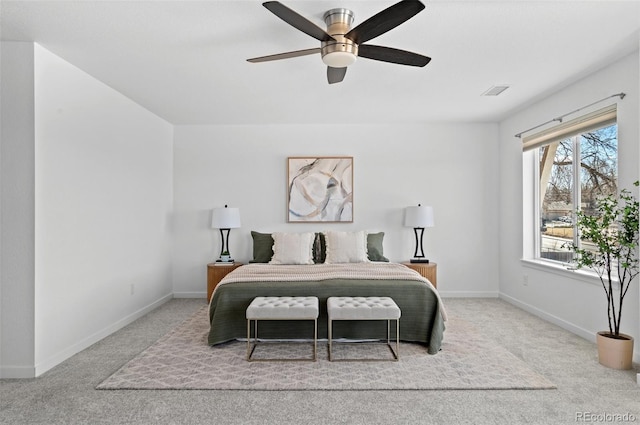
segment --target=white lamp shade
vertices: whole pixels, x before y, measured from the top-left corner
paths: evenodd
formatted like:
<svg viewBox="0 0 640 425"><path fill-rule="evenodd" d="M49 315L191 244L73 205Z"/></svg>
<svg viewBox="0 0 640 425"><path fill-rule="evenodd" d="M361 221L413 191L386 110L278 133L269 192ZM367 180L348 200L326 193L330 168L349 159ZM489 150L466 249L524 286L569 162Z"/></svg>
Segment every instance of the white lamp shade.
<svg viewBox="0 0 640 425"><path fill-rule="evenodd" d="M212 214L212 228L226 229L237 228L241 227L241 224L239 210L238 208L229 208L226 206L223 208L217 208L213 209Z"/></svg>
<svg viewBox="0 0 640 425"><path fill-rule="evenodd" d="M419 228L434 227L434 219L433 208L430 206L424 206L419 205L405 208L405 216L404 225L407 227Z"/></svg>

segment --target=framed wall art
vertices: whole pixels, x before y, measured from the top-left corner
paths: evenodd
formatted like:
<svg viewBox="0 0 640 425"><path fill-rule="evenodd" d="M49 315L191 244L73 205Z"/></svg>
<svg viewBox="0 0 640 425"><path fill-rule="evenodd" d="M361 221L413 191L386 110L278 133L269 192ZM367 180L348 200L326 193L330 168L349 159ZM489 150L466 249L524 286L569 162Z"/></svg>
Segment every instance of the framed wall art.
<svg viewBox="0 0 640 425"><path fill-rule="evenodd" d="M288 222L343 222L348 223L353 222L353 157L289 157L287 171L287 200Z"/></svg>

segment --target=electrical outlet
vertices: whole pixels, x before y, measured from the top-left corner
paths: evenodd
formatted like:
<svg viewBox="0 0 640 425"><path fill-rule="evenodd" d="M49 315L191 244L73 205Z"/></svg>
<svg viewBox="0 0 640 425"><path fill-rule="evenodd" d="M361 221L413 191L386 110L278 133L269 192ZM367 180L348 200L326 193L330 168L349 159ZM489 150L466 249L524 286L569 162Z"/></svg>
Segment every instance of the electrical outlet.
<svg viewBox="0 0 640 425"><path fill-rule="evenodd" d="M134 295L135 291L135 284L131 283L133 284L130 284L130 294L133 295Z"/></svg>
<svg viewBox="0 0 640 425"><path fill-rule="evenodd" d="M523 285L524 286L528 286L529 280L528 275L523 275L522 281Z"/></svg>

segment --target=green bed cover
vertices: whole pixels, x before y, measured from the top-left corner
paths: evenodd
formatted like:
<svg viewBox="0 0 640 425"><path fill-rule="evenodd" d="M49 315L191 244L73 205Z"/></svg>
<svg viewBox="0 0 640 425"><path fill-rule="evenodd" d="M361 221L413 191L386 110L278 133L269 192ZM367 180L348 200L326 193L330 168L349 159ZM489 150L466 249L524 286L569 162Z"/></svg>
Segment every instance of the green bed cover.
<svg viewBox="0 0 640 425"><path fill-rule="evenodd" d="M319 298L320 311L318 322L318 339L327 339L327 318L326 301L329 296L387 296L392 298L401 309L400 330L401 341L422 343L428 346L428 354L436 354L440 349L445 328L444 319L440 311L439 299L426 282L406 280L376 280L330 279L330 280L295 282L236 282L224 284L215 289L209 308L210 330L207 343L214 345L246 337L247 329L246 310L255 296L315 296ZM311 321L259 321L259 338L296 339L313 339L313 325ZM333 337L352 339L386 339L386 321L334 321Z"/></svg>

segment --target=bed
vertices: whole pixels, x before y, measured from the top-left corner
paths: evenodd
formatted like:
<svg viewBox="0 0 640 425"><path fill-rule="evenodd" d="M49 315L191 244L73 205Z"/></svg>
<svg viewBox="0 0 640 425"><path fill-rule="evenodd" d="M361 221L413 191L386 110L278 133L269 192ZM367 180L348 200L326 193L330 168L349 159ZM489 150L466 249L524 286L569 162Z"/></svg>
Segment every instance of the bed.
<svg viewBox="0 0 640 425"><path fill-rule="evenodd" d="M268 264L261 263L244 265L229 273L214 289L209 308L210 330L207 341L211 346L246 337L246 309L255 296L317 296L320 303L320 315L318 321L318 338L327 338L327 322L326 299L331 296L387 296L393 298L401 310L400 337L402 341L421 343L428 347L428 354L436 354L440 349L445 328L446 312L437 291L429 281L413 270L401 264L386 262L366 262L351 263L289 264ZM386 323L382 321L341 321L334 323L334 337L348 339L386 339ZM260 336L266 338L289 339L308 339L312 331L308 322L286 321L268 321L260 323Z"/></svg>

